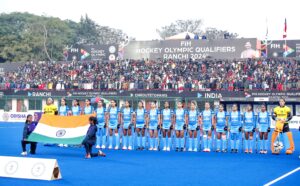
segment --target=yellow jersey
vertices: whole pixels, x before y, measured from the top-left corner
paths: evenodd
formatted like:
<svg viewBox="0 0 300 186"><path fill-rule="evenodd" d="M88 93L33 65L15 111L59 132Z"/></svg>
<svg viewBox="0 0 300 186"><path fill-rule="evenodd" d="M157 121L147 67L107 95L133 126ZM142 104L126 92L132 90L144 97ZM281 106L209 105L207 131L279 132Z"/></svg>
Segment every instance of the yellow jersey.
<svg viewBox="0 0 300 186"><path fill-rule="evenodd" d="M55 115L55 112L58 111L57 107L53 104L49 105L46 105L43 110L44 110L44 114Z"/></svg>
<svg viewBox="0 0 300 186"><path fill-rule="evenodd" d="M276 114L276 118L281 119L282 119L286 120L288 117L289 113L291 113L291 109L288 107L286 106L282 107L278 106L274 108L274 114Z"/></svg>

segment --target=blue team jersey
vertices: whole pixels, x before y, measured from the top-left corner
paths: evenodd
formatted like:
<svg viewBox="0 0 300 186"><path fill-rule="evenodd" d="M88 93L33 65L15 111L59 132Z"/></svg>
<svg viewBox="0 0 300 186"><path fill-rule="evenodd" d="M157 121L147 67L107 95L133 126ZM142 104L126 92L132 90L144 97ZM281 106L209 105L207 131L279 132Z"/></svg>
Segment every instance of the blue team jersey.
<svg viewBox="0 0 300 186"><path fill-rule="evenodd" d="M181 126L183 126L185 124L185 120L186 110L182 109L176 109L175 111L176 125Z"/></svg>
<svg viewBox="0 0 300 186"><path fill-rule="evenodd" d="M204 130L211 130L212 123L213 111L209 110L204 110L201 115L202 115L202 119L203 127Z"/></svg>
<svg viewBox="0 0 300 186"><path fill-rule="evenodd" d="M130 107L128 108L123 108L121 111L123 120L123 124L126 125L130 125L131 123L131 119L133 111Z"/></svg>
<svg viewBox="0 0 300 186"><path fill-rule="evenodd" d="M96 110L97 119L98 121L98 125L104 125L105 121L105 115L106 109L103 107L99 108L99 106Z"/></svg>
<svg viewBox="0 0 300 186"><path fill-rule="evenodd" d="M198 124L198 120L199 112L196 110L189 110L187 114L188 114L188 122L189 126L196 126Z"/></svg>
<svg viewBox="0 0 300 186"><path fill-rule="evenodd" d="M136 113L136 125L144 125L145 123L145 114L147 113L145 109L144 108L140 109L138 108L135 113Z"/></svg>
<svg viewBox="0 0 300 186"><path fill-rule="evenodd" d="M91 106L86 107L88 106L84 107L84 113L85 115L92 114L93 114L94 110L95 109Z"/></svg>
<svg viewBox="0 0 300 186"><path fill-rule="evenodd" d="M59 109L59 115L63 116L67 116L68 110L69 112L69 107L67 106L60 106Z"/></svg>
<svg viewBox="0 0 300 186"><path fill-rule="evenodd" d="M253 129L255 126L256 121L255 117L254 112L245 112L244 115L244 119L243 117L244 121L244 125L245 129Z"/></svg>
<svg viewBox="0 0 300 186"><path fill-rule="evenodd" d="M151 111L150 109L148 113L149 117L149 122L150 126L157 126L158 124L158 120L159 120L158 118L160 114L160 111L157 109L151 109Z"/></svg>
<svg viewBox="0 0 300 186"><path fill-rule="evenodd" d="M238 132L240 127L241 127L242 121L240 112L237 111L233 112L234 111L230 112L229 116L229 120L230 128L231 132Z"/></svg>
<svg viewBox="0 0 300 186"><path fill-rule="evenodd" d="M223 129L226 125L226 118L227 114L224 110L223 112L216 112L216 128L221 128Z"/></svg>
<svg viewBox="0 0 300 186"><path fill-rule="evenodd" d="M259 112L257 118L257 124L262 125L266 125L268 128L270 125L270 119L269 115L270 116L268 112Z"/></svg>
<svg viewBox="0 0 300 186"><path fill-rule="evenodd" d="M111 108L113 107L110 107L107 112L109 113L109 125L112 126L117 126L118 124L118 119L119 109L117 107Z"/></svg>
<svg viewBox="0 0 300 186"><path fill-rule="evenodd" d="M80 115L81 111L81 108L78 106L73 106L72 109L72 113L75 117L76 116Z"/></svg>
<svg viewBox="0 0 300 186"><path fill-rule="evenodd" d="M163 109L161 113L162 115L162 121L163 125L168 126L170 126L171 125L173 112L171 109Z"/></svg>

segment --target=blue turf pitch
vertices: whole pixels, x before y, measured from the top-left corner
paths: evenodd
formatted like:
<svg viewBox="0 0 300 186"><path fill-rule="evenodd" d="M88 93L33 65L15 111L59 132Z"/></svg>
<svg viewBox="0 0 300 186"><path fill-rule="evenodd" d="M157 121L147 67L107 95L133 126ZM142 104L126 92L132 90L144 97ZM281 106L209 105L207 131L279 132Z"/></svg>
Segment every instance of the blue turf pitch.
<svg viewBox="0 0 300 186"><path fill-rule="evenodd" d="M265 155L251 154L210 153L166 152L132 151L110 151L106 150L107 158L84 159L84 148L71 148L45 147L38 144L37 155L28 157L53 158L57 159L64 179L56 181L39 181L22 179L0 178L0 185L10 186L27 185L33 186L52 185L262 185L300 166L300 159L298 159L300 144L300 131L293 131L296 147L296 151L293 155L287 156L283 154L278 156L269 154ZM6 124L0 123L0 155L9 156L20 156L21 150L21 146L20 142L23 124ZM299 171L274 184L277 185L299 185L300 171Z"/></svg>

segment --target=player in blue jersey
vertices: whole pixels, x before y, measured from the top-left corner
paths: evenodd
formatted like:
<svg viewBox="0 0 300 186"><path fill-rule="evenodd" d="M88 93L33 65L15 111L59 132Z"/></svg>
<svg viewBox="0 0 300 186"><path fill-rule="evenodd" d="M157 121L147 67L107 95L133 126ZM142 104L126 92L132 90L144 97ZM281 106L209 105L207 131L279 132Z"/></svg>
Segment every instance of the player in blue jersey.
<svg viewBox="0 0 300 186"><path fill-rule="evenodd" d="M90 99L86 99L85 102L85 106L83 110L83 114L85 115L94 114L94 108L95 107L91 106L91 100Z"/></svg>
<svg viewBox="0 0 300 186"><path fill-rule="evenodd" d="M209 102L205 102L205 108L201 115L202 125L203 137L203 141L204 147L203 152L209 152L211 151L212 137L213 119L213 114L214 114L210 107L210 103Z"/></svg>
<svg viewBox="0 0 300 186"><path fill-rule="evenodd" d="M64 98L62 98L60 104L60 106L58 110L58 114L61 116L67 116L69 111L69 108L66 104L66 99ZM66 144L60 144L57 146L62 147L68 147L68 145Z"/></svg>
<svg viewBox="0 0 300 186"><path fill-rule="evenodd" d="M61 116L67 116L68 114L69 108L66 104L66 100L67 99L63 98L61 100L60 108L59 106L58 114Z"/></svg>
<svg viewBox="0 0 300 186"><path fill-rule="evenodd" d="M254 113L250 104L247 105L247 110L243 115L243 127L245 138L244 145L245 143L245 153L252 153L253 143L253 133L255 132L256 124L256 118Z"/></svg>
<svg viewBox="0 0 300 186"><path fill-rule="evenodd" d="M145 133L146 127L147 113L145 109L144 110L144 105L142 101L139 101L138 103L138 107L135 112L134 114L135 118L135 127L137 135L137 146L138 146L137 150L144 150L144 149L146 145L146 138Z"/></svg>
<svg viewBox="0 0 300 186"><path fill-rule="evenodd" d="M233 104L232 109L232 110L229 114L229 126L230 136L231 142L230 140L231 152L233 153L237 153L239 148L240 133L242 130L242 118L240 113L238 110L237 104Z"/></svg>
<svg viewBox="0 0 300 186"><path fill-rule="evenodd" d="M107 134L106 125L106 110L104 106L103 105L103 101L101 100L99 100L97 104L97 108L95 110L98 123L97 124L97 129L98 127L96 138L97 136L96 148L99 149L101 148L104 149L106 148L106 138Z"/></svg>
<svg viewBox="0 0 300 186"><path fill-rule="evenodd" d="M133 124L132 117L133 111L129 102L130 101L125 101L125 106L121 111L121 122L123 130L123 140L122 138L123 148L121 149L126 150L132 150L132 122ZM127 143L128 141L128 145Z"/></svg>
<svg viewBox="0 0 300 186"><path fill-rule="evenodd" d="M184 130L186 127L186 119L187 115L186 110L184 110L183 106L182 101L178 101L177 103L177 107L174 112L175 119L176 140L176 151L181 151L181 153L184 149Z"/></svg>
<svg viewBox="0 0 300 186"><path fill-rule="evenodd" d="M172 147L171 129L173 122L173 112L170 108L169 102L166 101L164 104L164 108L161 112L162 124L163 142L163 151L170 151L171 145Z"/></svg>
<svg viewBox="0 0 300 186"><path fill-rule="evenodd" d="M227 136L226 134L228 126L227 125L228 120L227 119L227 114L224 110L224 106L223 105L219 105L219 108L217 112L216 112L214 117L216 122L215 126L215 130L217 134L217 143L216 152L221 152L221 139L222 141L222 152L227 152Z"/></svg>
<svg viewBox="0 0 300 186"><path fill-rule="evenodd" d="M148 121L149 127L148 125L149 130L150 140L150 146L149 150L151 151L152 150L157 151L158 147L158 129L160 122L160 112L158 108L157 110L156 103L152 101L150 110L148 112Z"/></svg>
<svg viewBox="0 0 300 186"><path fill-rule="evenodd" d="M197 133L200 127L199 122L200 118L199 117L199 113L197 109L197 105L196 101L192 101L190 104L190 109L189 109L187 114L188 116L188 121L189 139L189 146L188 151L192 151L197 152L198 150L198 144ZM194 143L194 149L193 146L193 141Z"/></svg>
<svg viewBox="0 0 300 186"><path fill-rule="evenodd" d="M268 134L270 131L270 116L269 112L267 112L266 106L264 103L261 107L261 111L258 113L257 118L257 126L259 133L259 142L260 154L267 154L268 144Z"/></svg>
<svg viewBox="0 0 300 186"><path fill-rule="evenodd" d="M74 101L73 99L73 105L71 109L72 113L73 116L77 116L81 114L81 109L79 104L79 100L75 99Z"/></svg>
<svg viewBox="0 0 300 186"><path fill-rule="evenodd" d="M109 144L108 149L112 149L113 147L113 133L115 137L115 150L118 150L119 148L119 142L120 144L119 135L119 131L120 115L119 110L117 106L117 104L115 100L111 100L110 103L110 105L107 111L107 118L109 130Z"/></svg>

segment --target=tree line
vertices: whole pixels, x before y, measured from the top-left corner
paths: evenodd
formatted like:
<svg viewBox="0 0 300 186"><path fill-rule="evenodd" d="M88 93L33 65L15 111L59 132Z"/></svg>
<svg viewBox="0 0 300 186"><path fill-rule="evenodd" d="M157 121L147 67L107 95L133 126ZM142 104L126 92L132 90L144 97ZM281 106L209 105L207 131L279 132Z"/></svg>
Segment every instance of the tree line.
<svg viewBox="0 0 300 186"><path fill-rule="evenodd" d="M81 17L78 23L71 20L62 20L56 17L38 16L33 14L27 13L14 12L9 14L4 13L0 14L0 62L13 62L36 61L57 61L64 60L64 50L67 50L68 46L76 44L85 44L89 45L98 44L114 44L119 43L128 37L122 30L99 25L86 15ZM207 39L222 39L226 33L228 38L235 38L239 35L214 28L208 28L204 31L202 27L203 22L200 18L195 20L178 20L157 30L157 32L161 38L161 39L184 32L190 32L198 34L200 36L205 35Z"/></svg>
<svg viewBox="0 0 300 186"><path fill-rule="evenodd" d="M39 61L56 61L64 59L63 53L64 47L76 44L106 44L119 43L125 35L122 30L99 25L94 21L87 16L89 15L82 16L78 23L70 20L63 20L53 17L39 16L28 13L24 13L14 12L16 13L4 14L0 14L0 62Z"/></svg>

